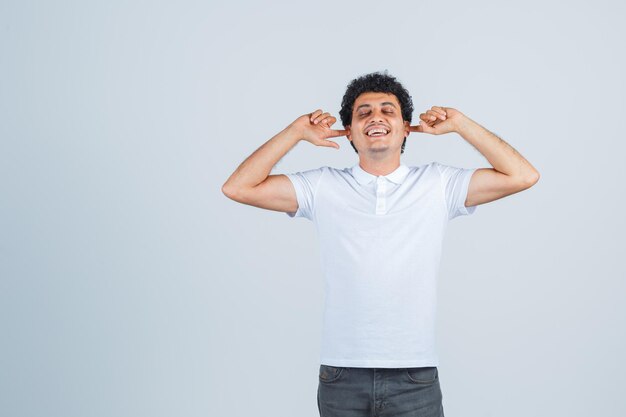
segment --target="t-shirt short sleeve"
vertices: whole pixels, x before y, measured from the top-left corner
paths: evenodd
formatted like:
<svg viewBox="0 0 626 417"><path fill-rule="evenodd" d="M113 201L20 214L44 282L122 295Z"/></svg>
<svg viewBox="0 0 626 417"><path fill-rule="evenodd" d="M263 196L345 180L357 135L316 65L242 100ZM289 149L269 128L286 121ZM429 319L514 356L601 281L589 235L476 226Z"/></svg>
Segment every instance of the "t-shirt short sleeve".
<svg viewBox="0 0 626 417"><path fill-rule="evenodd" d="M472 214L476 209L477 205L473 206L465 207L465 202L467 195L470 181L473 174L478 168L461 168L445 165L435 162L435 164L440 173L440 177L448 211L448 219L450 220L458 216Z"/></svg>
<svg viewBox="0 0 626 417"><path fill-rule="evenodd" d="M304 217L312 221L315 207L315 200L316 192L320 182L325 167L322 167L314 169L293 173L285 174L291 181L295 189L298 203L298 209L294 212L285 212L290 217Z"/></svg>

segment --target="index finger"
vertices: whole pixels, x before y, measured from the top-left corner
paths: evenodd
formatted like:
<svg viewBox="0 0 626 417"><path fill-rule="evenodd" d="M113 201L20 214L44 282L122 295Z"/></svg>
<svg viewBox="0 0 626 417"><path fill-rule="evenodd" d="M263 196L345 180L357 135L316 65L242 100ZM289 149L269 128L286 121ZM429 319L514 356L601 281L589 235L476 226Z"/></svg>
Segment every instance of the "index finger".
<svg viewBox="0 0 626 417"><path fill-rule="evenodd" d="M346 136L348 133L349 135L349 130L330 130L328 136L329 137L333 137Z"/></svg>

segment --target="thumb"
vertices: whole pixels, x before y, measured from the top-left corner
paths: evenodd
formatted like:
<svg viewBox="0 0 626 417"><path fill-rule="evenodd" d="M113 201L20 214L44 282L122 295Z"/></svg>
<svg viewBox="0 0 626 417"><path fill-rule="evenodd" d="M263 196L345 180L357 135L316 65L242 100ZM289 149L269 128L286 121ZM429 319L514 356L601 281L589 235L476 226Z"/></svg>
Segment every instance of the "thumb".
<svg viewBox="0 0 626 417"><path fill-rule="evenodd" d="M321 139L318 143L316 143L318 146L333 147L337 149L339 149L340 148L338 144L336 142L325 139Z"/></svg>

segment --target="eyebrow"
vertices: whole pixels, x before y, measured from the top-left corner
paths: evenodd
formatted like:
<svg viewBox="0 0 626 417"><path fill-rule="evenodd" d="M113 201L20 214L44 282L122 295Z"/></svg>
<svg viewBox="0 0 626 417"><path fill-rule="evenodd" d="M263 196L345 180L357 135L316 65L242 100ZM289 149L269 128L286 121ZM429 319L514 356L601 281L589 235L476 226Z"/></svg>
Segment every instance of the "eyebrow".
<svg viewBox="0 0 626 417"><path fill-rule="evenodd" d="M371 105L369 104L363 104L359 106L358 106L356 110L357 112L360 108L365 107L371 107ZM396 106L391 102L384 102L380 104L382 105L380 106L386 105L390 105L394 107L395 108Z"/></svg>

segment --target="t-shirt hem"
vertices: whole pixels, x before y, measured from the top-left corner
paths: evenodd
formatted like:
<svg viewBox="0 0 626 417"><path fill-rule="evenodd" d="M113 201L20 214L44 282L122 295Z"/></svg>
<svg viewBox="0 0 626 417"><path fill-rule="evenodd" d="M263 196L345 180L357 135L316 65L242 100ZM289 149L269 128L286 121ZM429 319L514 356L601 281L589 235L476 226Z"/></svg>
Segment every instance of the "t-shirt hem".
<svg viewBox="0 0 626 417"><path fill-rule="evenodd" d="M299 183L297 181L295 174L283 174L291 181L296 193L298 203L298 207L296 211L290 212L285 212L287 216L291 218L298 217L302 217L301 204L304 199Z"/></svg>
<svg viewBox="0 0 626 417"><path fill-rule="evenodd" d="M462 183L462 190L461 194L463 198L460 209L462 215L469 215L473 214L477 207L477 205L469 206L465 206L465 201L467 197L469 189L469 185L474 172L478 169L476 168L472 169L466 169L465 176Z"/></svg>
<svg viewBox="0 0 626 417"><path fill-rule="evenodd" d="M437 358L422 359L414 360L386 360L364 359L338 359L324 358L320 358L320 363L324 365L340 367L389 368L398 368L421 367L438 366L439 362Z"/></svg>

